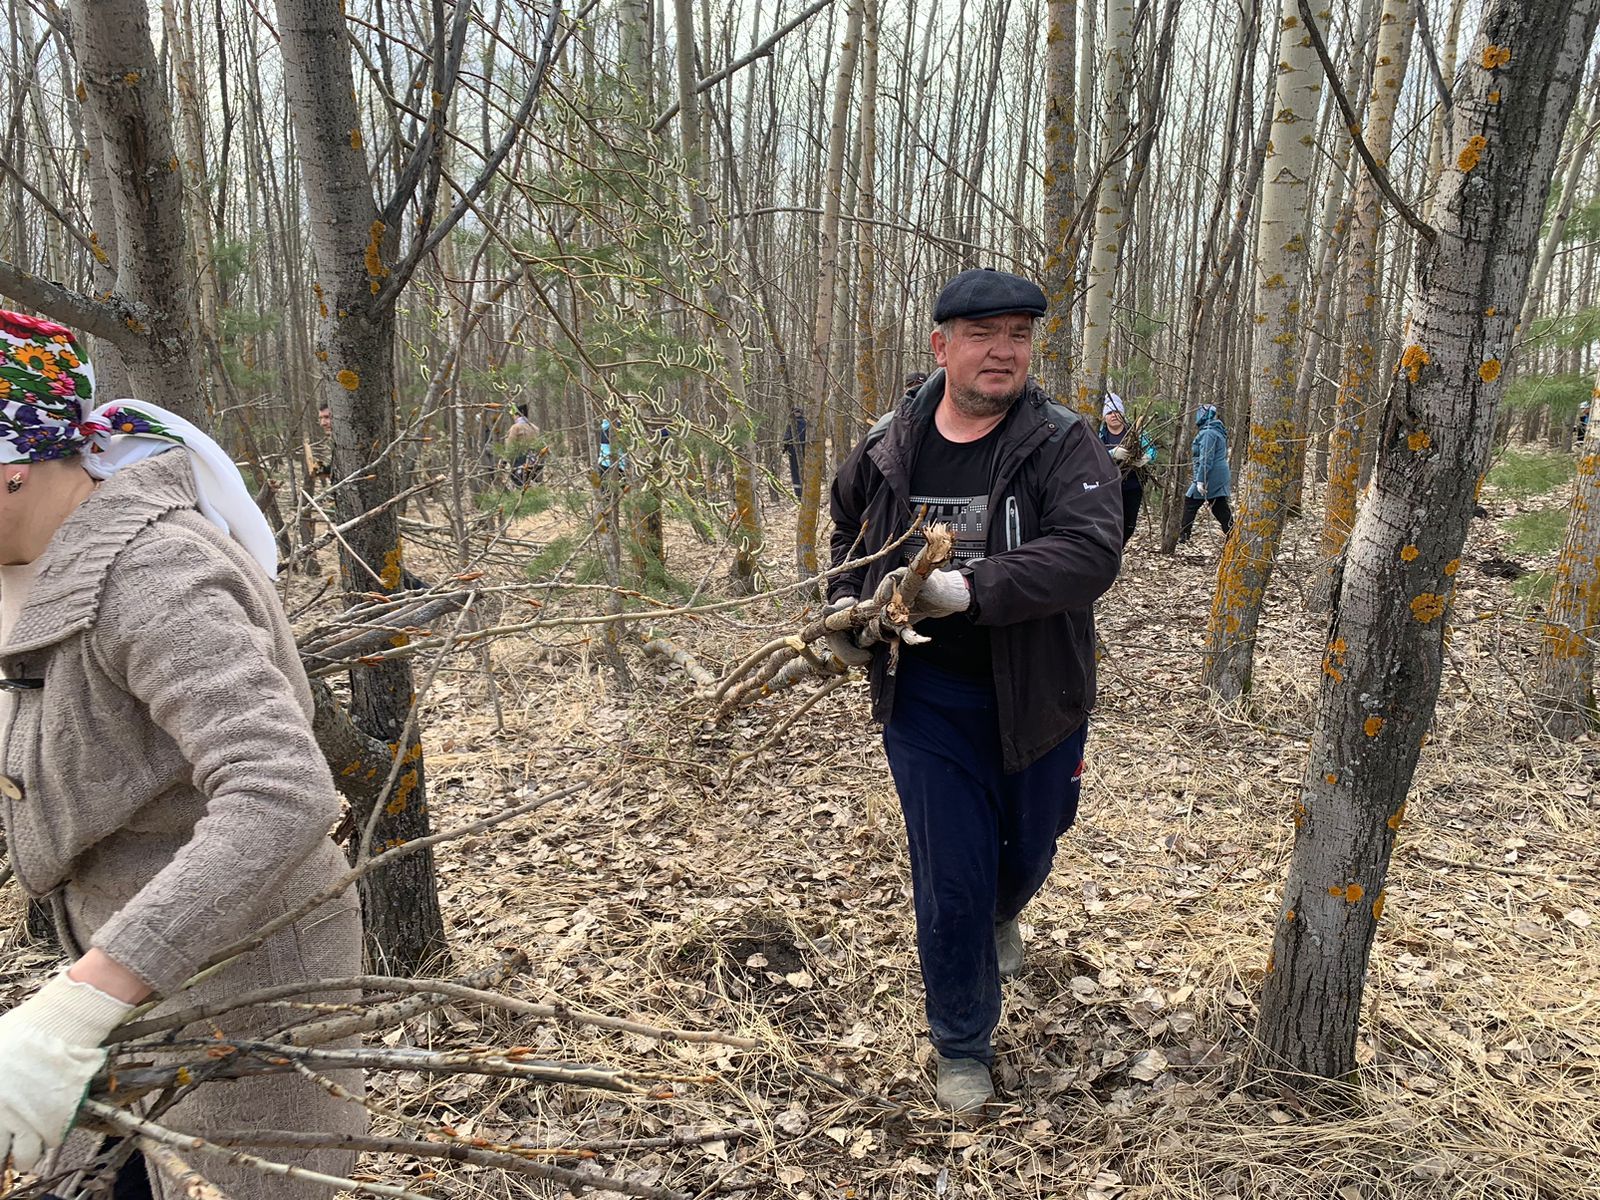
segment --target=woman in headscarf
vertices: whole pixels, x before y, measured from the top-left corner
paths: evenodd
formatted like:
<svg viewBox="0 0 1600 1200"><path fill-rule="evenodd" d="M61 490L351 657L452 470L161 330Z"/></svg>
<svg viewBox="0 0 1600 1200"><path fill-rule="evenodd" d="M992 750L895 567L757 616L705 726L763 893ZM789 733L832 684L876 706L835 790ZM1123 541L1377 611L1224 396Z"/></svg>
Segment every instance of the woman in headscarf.
<svg viewBox="0 0 1600 1200"><path fill-rule="evenodd" d="M1136 528L1143 497L1142 471L1155 461L1155 446L1142 434L1137 434L1132 444L1128 440L1129 431L1124 403L1116 393L1108 392L1103 403L1099 436L1120 470L1123 505L1123 546L1127 544Z"/></svg>
<svg viewBox="0 0 1600 1200"><path fill-rule="evenodd" d="M0 797L11 869L31 897L48 899L70 965L0 1019L0 1161L30 1171L67 1136L91 1080L107 1058L103 1043L137 1004L173 996L157 1015L280 983L351 976L360 970L361 930L357 901L349 892L289 924L193 987L178 991L224 949L325 891L347 865L327 833L340 808L328 767L311 733L311 694L273 584L275 543L234 464L208 436L174 414L140 401L94 406L92 371L69 329L0 310ZM201 1085L161 1116L162 1124L204 1135L208 1129L287 1128L357 1133L367 1128L365 1109L293 1073ZM195 1165L234 1199L328 1195L317 1185L267 1177L196 1155ZM201 1023L181 1036L249 1035L281 1022L291 1009ZM318 1171L346 1176L354 1162L348 1152L317 1151L294 1159ZM69 1172L89 1158L93 1139L78 1133L47 1171ZM152 1169L148 1183L159 1197L182 1193ZM118 1193L135 1195L144 1181L124 1171ZM339 1085L360 1094L360 1074L345 1072Z"/></svg>

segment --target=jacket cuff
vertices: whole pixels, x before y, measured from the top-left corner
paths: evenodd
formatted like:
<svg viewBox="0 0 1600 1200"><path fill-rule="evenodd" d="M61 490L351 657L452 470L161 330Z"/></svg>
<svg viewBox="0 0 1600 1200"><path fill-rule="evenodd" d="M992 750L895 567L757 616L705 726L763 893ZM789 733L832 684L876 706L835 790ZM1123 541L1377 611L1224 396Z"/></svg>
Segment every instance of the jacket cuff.
<svg viewBox="0 0 1600 1200"><path fill-rule="evenodd" d="M191 952L186 952L169 941L142 919L129 919L118 913L94 934L92 945L106 954L162 996L170 995L176 988L195 974L199 968L199 957Z"/></svg>

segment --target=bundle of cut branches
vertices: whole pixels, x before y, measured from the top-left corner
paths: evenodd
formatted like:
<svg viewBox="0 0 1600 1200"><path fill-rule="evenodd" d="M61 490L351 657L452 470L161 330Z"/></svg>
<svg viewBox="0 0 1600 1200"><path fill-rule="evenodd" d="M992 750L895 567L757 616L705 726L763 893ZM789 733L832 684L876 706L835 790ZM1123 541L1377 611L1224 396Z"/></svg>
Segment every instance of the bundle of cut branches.
<svg viewBox="0 0 1600 1200"><path fill-rule="evenodd" d="M405 1189L368 1180L330 1177L271 1160L272 1148L337 1148L464 1163L567 1185L659 1200L687 1200L678 1190L564 1168L547 1161L551 1152L461 1135L447 1125L392 1113L342 1087L331 1075L344 1070L412 1072L424 1077L464 1075L652 1096L674 1083L707 1083L710 1078L546 1059L524 1046L447 1045L434 1030L424 1045L388 1044L393 1038L363 1043L360 1036L398 1029L445 1006L477 1006L529 1019L590 1027L644 1038L755 1048L755 1040L714 1031L665 1028L616 1017L578 1012L561 1003L533 1002L498 991L528 968L527 955L513 949L488 969L457 980L362 976L287 984L129 1022L112 1034L107 1065L92 1083L78 1123L111 1139L87 1168L80 1188L91 1191L95 1180L112 1178L134 1149L140 1149L187 1194L206 1198L222 1195L204 1176L207 1162L224 1162L279 1178L301 1178L372 1195L409 1196ZM178 1101L209 1085L289 1072L304 1075L341 1100L365 1106L386 1128L401 1123L403 1136L352 1136L311 1131L252 1129L200 1135L168 1123L165 1116ZM59 1179L43 1178L7 1193L16 1200L40 1200L62 1185ZM229 1038L228 1029L271 1029L270 1035ZM593 1158L586 1147L574 1146L564 1158Z"/></svg>

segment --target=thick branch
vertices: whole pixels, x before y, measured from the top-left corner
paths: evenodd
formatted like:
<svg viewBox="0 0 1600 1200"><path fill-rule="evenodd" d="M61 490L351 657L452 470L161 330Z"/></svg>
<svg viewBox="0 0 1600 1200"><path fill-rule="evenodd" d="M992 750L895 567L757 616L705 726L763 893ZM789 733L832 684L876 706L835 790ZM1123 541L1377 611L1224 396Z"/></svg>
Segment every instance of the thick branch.
<svg viewBox="0 0 1600 1200"><path fill-rule="evenodd" d="M103 338L121 347L140 344L140 338L129 329L128 321L139 323L139 317L133 308L114 297L97 300L22 270L8 260L0 259L0 293L21 306L38 310L53 320L96 337Z"/></svg>

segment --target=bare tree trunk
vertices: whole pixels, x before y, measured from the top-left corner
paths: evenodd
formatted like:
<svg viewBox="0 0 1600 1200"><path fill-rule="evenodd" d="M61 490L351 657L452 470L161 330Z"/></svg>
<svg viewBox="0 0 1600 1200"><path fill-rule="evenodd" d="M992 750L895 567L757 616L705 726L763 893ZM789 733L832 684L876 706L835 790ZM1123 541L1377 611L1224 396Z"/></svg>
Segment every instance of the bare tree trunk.
<svg viewBox="0 0 1600 1200"><path fill-rule="evenodd" d="M862 0L862 75L857 242L858 272L855 322L857 331L856 381L858 402L864 415L873 420L893 399L893 391L884 389L879 357L876 307L877 303L877 253L876 246L877 100L880 29L878 0ZM850 446L839 446L835 452L841 456L849 452Z"/></svg>
<svg viewBox="0 0 1600 1200"><path fill-rule="evenodd" d="M1078 182L1073 159L1079 142L1075 104L1074 57L1077 37L1076 0L1048 0L1047 16L1044 139L1044 242L1043 287L1051 309L1044 323L1041 347L1041 372L1045 385L1057 402L1075 408L1077 401L1073 383L1072 305L1076 289L1078 247L1071 228L1079 207Z"/></svg>
<svg viewBox="0 0 1600 1200"><path fill-rule="evenodd" d="M341 576L347 592L400 591L404 572L398 509L385 504L399 491L395 454L394 305L379 296L396 260L396 235L378 215L361 136L347 32L339 0L276 0L284 73L298 143L316 270L318 393L333 412L335 478L356 477L336 493L335 514L341 523L381 510L349 530L342 541ZM430 832L421 743L415 731L401 744L414 693L409 661L401 658L351 672L352 714L362 732L387 744L405 763L372 842L380 847L425 837ZM363 914L373 959L395 972L415 972L447 952L431 852L424 849L362 879Z"/></svg>
<svg viewBox="0 0 1600 1200"><path fill-rule="evenodd" d="M819 267L816 284L814 318L810 342L811 419L802 472L802 488L797 521L796 558L801 579L818 574L817 533L820 513L828 423L829 353L834 314L843 167L849 132L850 103L862 25L862 0L852 0L836 71L832 110L828 133L828 157L823 183L823 210L818 242Z"/></svg>
<svg viewBox="0 0 1600 1200"><path fill-rule="evenodd" d="M731 394L730 424L734 443L734 520L735 551L734 586L746 591L754 590L761 548L761 523L754 485L754 430L748 395L744 349L740 337L728 326L733 314L722 264L716 261L716 248L705 196L710 184L705 160L694 58L693 9L691 0L674 0L680 111L678 116L694 254L710 316L711 337Z"/></svg>
<svg viewBox="0 0 1600 1200"><path fill-rule="evenodd" d="M1379 189L1370 172L1362 169L1357 177L1345 252L1348 265L1344 357L1329 440L1329 473L1325 501L1321 557L1327 573L1313 591L1320 608L1330 602L1333 577L1354 521L1367 409L1373 402L1381 321L1386 313L1379 306ZM1362 135L1375 160L1386 165L1390 156L1395 115L1405 72L1415 15L1410 0L1385 0L1379 22L1375 67Z"/></svg>
<svg viewBox="0 0 1600 1200"><path fill-rule="evenodd" d="M1294 805L1295 845L1262 993L1259 1035L1274 1069L1344 1080L1352 1076L1369 952L1383 906L1389 861L1417 761L1437 702L1448 608L1479 477L1488 464L1497 409L1556 157L1600 9L1600 0L1490 0L1457 89L1434 241L1420 248L1413 278L1406 348L1389 394L1374 480L1350 539L1327 640L1318 715L1300 798Z"/></svg>
<svg viewBox="0 0 1600 1200"><path fill-rule="evenodd" d="M1097 417L1107 374L1113 304L1128 216L1124 192L1130 108L1133 94L1134 0L1108 0L1104 80L1105 120L1100 145L1100 161L1103 178L1096 197L1094 241L1090 253L1084 308L1083 352L1075 408Z"/></svg>
<svg viewBox="0 0 1600 1200"><path fill-rule="evenodd" d="M0 262L0 291L117 347L133 393L159 403L202 427L210 424L191 313L192 289L184 224L183 185L161 71L151 42L149 6L140 0L73 0L71 7L74 50L79 64L81 93L88 115L84 139L95 171L102 169L114 221L114 237L99 242L115 244L115 281L110 294L90 298Z"/></svg>
<svg viewBox="0 0 1600 1200"><path fill-rule="evenodd" d="M1308 183L1316 147L1313 134L1322 86L1321 68L1299 15L1298 0L1284 0L1278 43L1273 133L1267 154L1256 262L1253 351L1254 381L1248 436L1249 449L1238 498L1236 525L1224 548L1208 630L1204 675L1207 686L1224 698L1235 698L1249 690L1256 628L1287 515L1288 491L1299 434L1294 425L1296 381L1302 334L1300 302L1305 274L1305 218L1309 202Z"/></svg>

